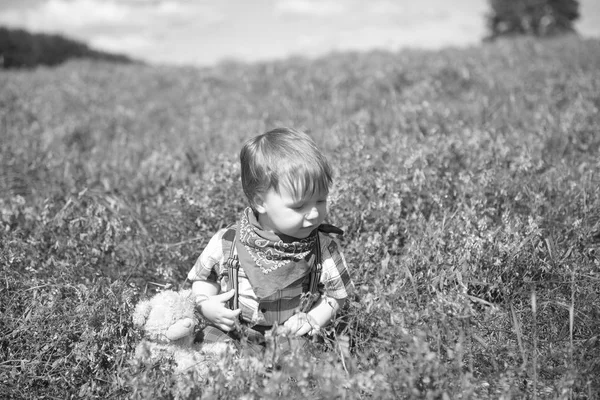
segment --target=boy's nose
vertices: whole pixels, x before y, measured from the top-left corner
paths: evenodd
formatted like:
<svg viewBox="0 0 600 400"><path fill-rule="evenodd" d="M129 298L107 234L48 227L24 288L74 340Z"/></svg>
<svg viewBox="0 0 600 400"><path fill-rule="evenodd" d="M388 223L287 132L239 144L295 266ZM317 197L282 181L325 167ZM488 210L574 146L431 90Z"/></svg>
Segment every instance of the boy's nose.
<svg viewBox="0 0 600 400"><path fill-rule="evenodd" d="M305 215L306 220L310 220L318 218L319 213L317 208L315 207L311 207Z"/></svg>

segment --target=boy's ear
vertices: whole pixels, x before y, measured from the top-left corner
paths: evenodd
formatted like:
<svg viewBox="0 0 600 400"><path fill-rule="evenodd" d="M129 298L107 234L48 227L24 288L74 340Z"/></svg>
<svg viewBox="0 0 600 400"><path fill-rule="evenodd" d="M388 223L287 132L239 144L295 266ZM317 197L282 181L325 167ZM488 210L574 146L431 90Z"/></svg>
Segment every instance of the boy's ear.
<svg viewBox="0 0 600 400"><path fill-rule="evenodd" d="M255 192L254 196L252 200L252 206L254 211L260 214L264 214L267 212L266 209L266 197L269 195L265 192Z"/></svg>
<svg viewBox="0 0 600 400"><path fill-rule="evenodd" d="M263 214L266 212L264 205L264 203L262 197L258 195L256 195L254 199L254 208L258 213Z"/></svg>

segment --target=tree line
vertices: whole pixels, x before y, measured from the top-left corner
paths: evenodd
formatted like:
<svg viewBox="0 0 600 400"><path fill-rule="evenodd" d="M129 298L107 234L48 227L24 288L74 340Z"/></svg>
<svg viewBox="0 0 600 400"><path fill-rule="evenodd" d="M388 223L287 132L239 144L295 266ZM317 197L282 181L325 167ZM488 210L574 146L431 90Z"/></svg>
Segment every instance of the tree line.
<svg viewBox="0 0 600 400"><path fill-rule="evenodd" d="M135 61L127 56L100 51L91 48L84 43L55 34L34 34L22 29L12 29L5 27L0 27L0 68L31 68L39 65L54 66L73 58L84 58L123 63L131 63Z"/></svg>
<svg viewBox="0 0 600 400"><path fill-rule="evenodd" d="M504 36L529 35L541 37L554 36L569 33L575 33L574 22L580 17L579 0L489 0L490 6L490 12L487 17L488 39L493 39Z"/></svg>

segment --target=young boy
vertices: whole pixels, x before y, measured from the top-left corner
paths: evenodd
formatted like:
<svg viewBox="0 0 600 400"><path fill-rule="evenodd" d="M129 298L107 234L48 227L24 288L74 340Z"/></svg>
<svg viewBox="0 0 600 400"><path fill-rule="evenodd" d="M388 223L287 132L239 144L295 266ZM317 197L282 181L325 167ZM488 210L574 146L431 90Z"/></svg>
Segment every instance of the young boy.
<svg viewBox="0 0 600 400"><path fill-rule="evenodd" d="M264 333L276 325L281 327L292 337L313 335L332 320L353 289L344 258L331 233L342 234L338 228L323 223L327 214L327 200L332 181L331 166L307 134L288 128L278 128L253 138L245 143L240 154L242 186L250 206L243 212L235 226L221 230L213 236L188 275L199 311L209 323L204 330L204 342L210 342L240 339L240 330L255 343L265 344Z"/></svg>

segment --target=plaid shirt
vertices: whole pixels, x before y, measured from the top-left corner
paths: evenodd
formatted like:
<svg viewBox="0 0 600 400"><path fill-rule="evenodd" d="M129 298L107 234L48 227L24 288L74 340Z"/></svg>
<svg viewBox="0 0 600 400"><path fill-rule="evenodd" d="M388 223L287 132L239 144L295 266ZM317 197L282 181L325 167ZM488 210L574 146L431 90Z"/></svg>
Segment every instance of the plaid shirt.
<svg viewBox="0 0 600 400"><path fill-rule="evenodd" d="M322 271L319 286L323 288L321 295L339 300L346 299L353 290L354 286L349 275L346 262L340 250L337 241L327 234L318 232L321 245L322 265ZM228 273L226 263L229 254L223 254L223 248L222 244L223 236L227 229L221 229L214 235L189 272L187 277L190 281L209 280L220 283L222 292L227 290ZM240 307L242 311L243 319L252 325L269 325L270 321L265 320L265 310L260 310L259 302L244 271L240 267L238 279ZM287 288L282 288L276 295L284 303L283 307L285 311L285 301L295 299L302 293L302 285L292 285ZM272 300L271 296L264 300ZM289 317L288 312L285 319Z"/></svg>

